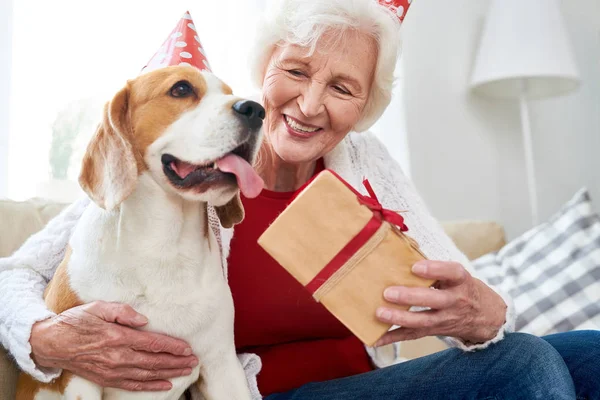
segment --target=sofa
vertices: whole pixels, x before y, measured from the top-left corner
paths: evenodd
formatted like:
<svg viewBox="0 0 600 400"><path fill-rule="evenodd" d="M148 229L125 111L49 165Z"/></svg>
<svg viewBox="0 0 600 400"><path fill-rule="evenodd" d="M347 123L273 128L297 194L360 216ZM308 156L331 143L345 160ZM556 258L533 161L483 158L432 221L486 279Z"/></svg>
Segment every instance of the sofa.
<svg viewBox="0 0 600 400"><path fill-rule="evenodd" d="M6 257L13 253L29 236L43 228L47 222L64 208L66 205L41 199L33 199L28 201L20 202L5 200L0 200L0 257ZM502 226L494 222L488 221L449 221L443 223L444 229L462 251L472 260L484 255L498 250L505 245L505 234ZM5 351L0 347L0 400L6 400L14 398L17 369ZM433 337L429 337L402 343L400 349L401 356L406 359L412 359L436 352L446 348L443 342Z"/></svg>

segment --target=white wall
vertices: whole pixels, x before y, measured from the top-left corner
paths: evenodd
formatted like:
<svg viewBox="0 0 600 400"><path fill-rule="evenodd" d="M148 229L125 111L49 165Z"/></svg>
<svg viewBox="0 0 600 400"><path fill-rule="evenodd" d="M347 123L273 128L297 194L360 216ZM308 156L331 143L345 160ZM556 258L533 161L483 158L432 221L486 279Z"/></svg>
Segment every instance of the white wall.
<svg viewBox="0 0 600 400"><path fill-rule="evenodd" d="M12 13L12 0L0 0L0 198L6 196L8 187L8 176L7 172L8 166L8 140L9 118L9 100L10 80L11 64L10 55L11 51Z"/></svg>
<svg viewBox="0 0 600 400"><path fill-rule="evenodd" d="M393 90L391 102L386 110L374 126L369 129L384 143L391 155L400 165L407 177L411 175L410 162L410 155L408 143L405 115L402 111L404 102L403 77L402 64L398 62L395 74L397 78Z"/></svg>
<svg viewBox="0 0 600 400"><path fill-rule="evenodd" d="M489 0L457 0L450 2L435 0L418 0L413 3L404 26L404 95L412 177L435 216L442 220L472 218L492 219L503 223L510 239L531 227L519 113L517 103L483 99L470 93L468 83L484 15L489 4ZM576 93L563 97L531 103L531 118L538 185L540 220L550 217L581 186L587 186L600 212L600 89L600 3L596 0L564 0L562 6L583 83Z"/></svg>

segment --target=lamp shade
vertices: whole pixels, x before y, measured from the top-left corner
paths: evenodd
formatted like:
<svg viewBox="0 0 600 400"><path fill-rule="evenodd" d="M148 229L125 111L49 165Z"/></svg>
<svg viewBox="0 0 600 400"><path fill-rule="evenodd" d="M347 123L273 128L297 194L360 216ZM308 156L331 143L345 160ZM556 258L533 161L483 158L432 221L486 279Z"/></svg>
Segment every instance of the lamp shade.
<svg viewBox="0 0 600 400"><path fill-rule="evenodd" d="M475 62L471 83L472 88L476 93L498 98L515 98L523 95L527 98L534 99L564 94L577 88L579 84L578 71L570 47L570 43L560 9L558 0L492 0L483 31Z"/></svg>

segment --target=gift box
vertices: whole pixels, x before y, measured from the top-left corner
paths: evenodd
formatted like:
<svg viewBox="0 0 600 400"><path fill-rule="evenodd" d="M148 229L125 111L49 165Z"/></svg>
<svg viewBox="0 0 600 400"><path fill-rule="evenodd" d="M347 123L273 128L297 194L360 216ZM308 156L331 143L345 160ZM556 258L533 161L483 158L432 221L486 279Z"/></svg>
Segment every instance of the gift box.
<svg viewBox="0 0 600 400"><path fill-rule="evenodd" d="M374 313L379 306L407 309L387 302L383 297L383 292L386 287L397 285L413 287L429 287L435 282L413 275L411 268L414 263L425 258L415 241L404 233L408 230L400 213L383 209L367 180L363 182L369 195L360 194L333 171L324 170L306 185L287 207L261 236L258 241L259 245L297 280L338 319L365 344L371 346L392 327L379 321Z"/></svg>

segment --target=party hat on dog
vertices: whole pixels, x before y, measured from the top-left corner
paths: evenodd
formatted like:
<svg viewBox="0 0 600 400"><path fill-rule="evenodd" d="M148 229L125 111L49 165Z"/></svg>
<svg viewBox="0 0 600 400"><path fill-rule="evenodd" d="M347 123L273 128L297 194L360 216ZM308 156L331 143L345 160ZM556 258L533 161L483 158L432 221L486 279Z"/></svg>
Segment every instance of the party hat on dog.
<svg viewBox="0 0 600 400"><path fill-rule="evenodd" d="M180 65L188 65L193 66L201 70L211 71L206 55L196 31L196 29L189 11L186 11L175 27L159 49L141 71L146 72L167 66Z"/></svg>

